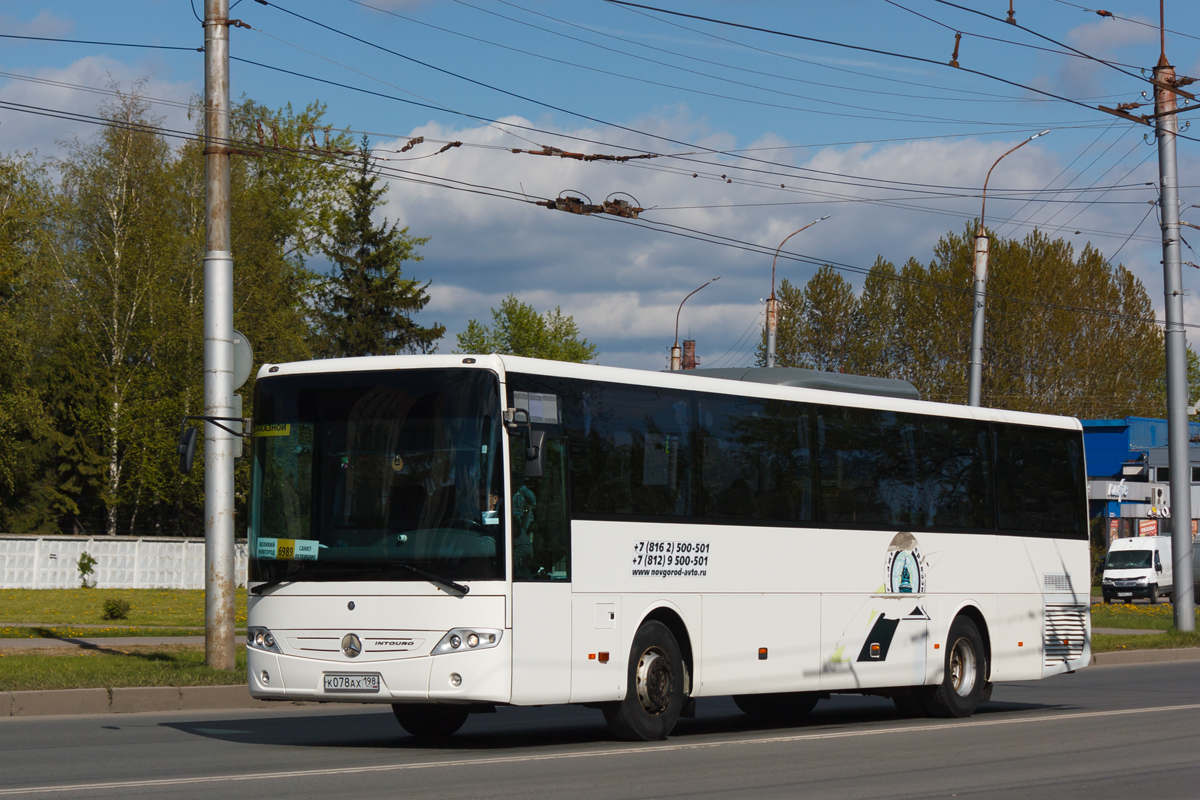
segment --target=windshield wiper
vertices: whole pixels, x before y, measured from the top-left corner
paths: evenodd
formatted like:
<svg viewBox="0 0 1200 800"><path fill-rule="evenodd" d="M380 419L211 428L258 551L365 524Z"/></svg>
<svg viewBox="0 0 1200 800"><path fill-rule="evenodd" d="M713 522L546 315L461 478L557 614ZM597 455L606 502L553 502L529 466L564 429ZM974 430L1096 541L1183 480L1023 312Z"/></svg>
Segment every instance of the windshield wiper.
<svg viewBox="0 0 1200 800"><path fill-rule="evenodd" d="M395 568L404 569L447 591L465 595L469 593L470 587L402 562L387 562L382 564L378 563L361 567L339 567L311 568L304 571L275 578L251 588L250 593L260 595L266 590L285 583L317 580L336 575L353 575L357 576L374 575Z"/></svg>
<svg viewBox="0 0 1200 800"><path fill-rule="evenodd" d="M308 569L304 571L275 578L251 588L250 592L254 594L261 594L266 590L285 583L317 579L318 580L329 576L343 574L363 574L363 569L348 567L328 567L317 569Z"/></svg>
<svg viewBox="0 0 1200 800"><path fill-rule="evenodd" d="M406 563L396 563L391 566L400 567L424 578L428 581L449 591L457 592L464 596L469 593L470 587L439 576L434 573L423 570Z"/></svg>

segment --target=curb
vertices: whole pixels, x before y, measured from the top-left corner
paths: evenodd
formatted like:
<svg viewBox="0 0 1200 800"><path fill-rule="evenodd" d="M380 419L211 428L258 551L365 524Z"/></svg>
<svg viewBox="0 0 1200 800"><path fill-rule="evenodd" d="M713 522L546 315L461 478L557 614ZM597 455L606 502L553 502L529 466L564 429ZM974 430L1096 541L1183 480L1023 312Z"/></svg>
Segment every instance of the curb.
<svg viewBox="0 0 1200 800"><path fill-rule="evenodd" d="M1176 649L1146 650L1130 650L1100 653L1094 653L1092 657L1091 666L1107 666L1136 664L1200 661L1200 648L1178 648Z"/></svg>
<svg viewBox="0 0 1200 800"><path fill-rule="evenodd" d="M256 700L250 696L246 685L225 686L105 688L0 692L0 717L22 717L177 711L223 710L262 708L279 702ZM311 705L308 703L290 703L290 705Z"/></svg>

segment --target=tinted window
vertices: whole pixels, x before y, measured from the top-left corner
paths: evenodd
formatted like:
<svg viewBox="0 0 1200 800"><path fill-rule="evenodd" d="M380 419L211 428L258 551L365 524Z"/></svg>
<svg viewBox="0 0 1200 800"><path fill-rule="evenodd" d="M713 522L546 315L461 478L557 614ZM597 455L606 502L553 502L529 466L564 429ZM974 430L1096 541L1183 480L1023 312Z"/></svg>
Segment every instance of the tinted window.
<svg viewBox="0 0 1200 800"><path fill-rule="evenodd" d="M1081 436L1079 432L994 423L997 522L1000 530L1040 531L1086 537L1086 516Z"/></svg>
<svg viewBox="0 0 1200 800"><path fill-rule="evenodd" d="M785 521L807 521L813 518L809 416L805 405L775 401L700 394L698 401L698 426L700 514L706 517Z"/></svg>
<svg viewBox="0 0 1200 800"><path fill-rule="evenodd" d="M628 514L639 516L683 516L690 513L692 467L690 430L691 404L683 393L651 388L605 384L595 384L584 390L580 404L579 437L571 452L572 486L578 509L585 512Z"/></svg>
<svg viewBox="0 0 1200 800"><path fill-rule="evenodd" d="M921 416L921 471L923 479L923 517L927 528L979 529L991 527L990 466L988 424L969 420Z"/></svg>
<svg viewBox="0 0 1200 800"><path fill-rule="evenodd" d="M820 519L827 524L921 528L925 526L926 506L918 477L920 465L918 450L920 427L912 417L891 411L817 406L815 410Z"/></svg>

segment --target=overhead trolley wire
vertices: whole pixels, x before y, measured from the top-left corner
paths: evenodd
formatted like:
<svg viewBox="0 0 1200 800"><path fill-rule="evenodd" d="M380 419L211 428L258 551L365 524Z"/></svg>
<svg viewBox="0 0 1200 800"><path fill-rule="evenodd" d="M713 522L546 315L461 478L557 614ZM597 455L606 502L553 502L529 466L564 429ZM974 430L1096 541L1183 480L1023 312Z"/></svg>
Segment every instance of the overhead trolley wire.
<svg viewBox="0 0 1200 800"><path fill-rule="evenodd" d="M799 34L666 9L625 0L601 0L610 4L634 8L772 35L885 56L943 67L948 66L943 62L929 58ZM1098 110L1083 102L975 69L960 66L953 68L964 73L972 74L1032 92L1092 111ZM1088 55L1087 57L1144 82L1145 78L1126 72L1122 68ZM1177 133L1177 137L1200 141L1195 137Z"/></svg>
<svg viewBox="0 0 1200 800"><path fill-rule="evenodd" d="M672 84L606 69L589 66L578 62L554 57L467 34L374 6L362 0L347 0L353 4L466 39L520 54L529 57L601 75L734 102L825 116L923 124L934 122L959 125L991 125L1009 127L1027 123L966 120L869 107L858 104L839 102L785 91L681 67L657 60L647 59L654 63L708 79L730 83L736 86L856 111L873 111L875 115L861 114L802 107L771 102ZM604 48L635 58L645 58L610 48Z"/></svg>
<svg viewBox="0 0 1200 800"><path fill-rule="evenodd" d="M694 144L616 123L539 100L436 66L365 39L264 0L254 0L259 4L280 10L287 14L371 47L436 71L497 92L556 111L627 132L694 149L707 153L713 153L712 148L705 148ZM822 173L818 171L736 154L734 158L807 173ZM909 182L858 178L876 183L893 184L907 186L919 185ZM622 149L636 151L634 147L611 145ZM1091 107L1074 101L1070 101L1090 110ZM672 154L671 158L683 158ZM730 166L741 170L747 168ZM618 0L604 0L609 3Z"/></svg>
<svg viewBox="0 0 1200 800"><path fill-rule="evenodd" d="M845 92L850 91L887 96L946 101L977 102L1050 102L1046 100L997 95L945 87L930 87L971 94L984 95L980 98L959 98L900 93L864 88L853 88L764 71L692 55L647 44L556 17L503 0L498 0L504 4L532 15L593 34L657 52L742 72ZM689 73L727 81L731 80L601 44L513 17L460 0L452 0L459 5L527 27L603 50ZM361 0L347 1L405 19L411 18L367 4ZM732 81L738 84L774 92L764 87ZM810 63L816 66L828 66L800 59L801 63ZM905 81L898 82L920 86L928 85ZM850 74L863 75L850 69ZM417 24L427 24L412 18Z"/></svg>
<svg viewBox="0 0 1200 800"><path fill-rule="evenodd" d="M902 5L894 0L882 0L886 3L906 12L946 29L965 36L1015 46L1028 48L1063 56L1088 59L1099 60L1085 54L1061 49L1055 49L986 35L968 31L949 25L938 20ZM1131 65L1121 64L1121 66L1136 68Z"/></svg>
<svg viewBox="0 0 1200 800"><path fill-rule="evenodd" d="M1102 17L1106 17L1150 28L1156 31L1160 31L1160 26L1127 17L1125 17L1106 11L1088 8L1084 6L1064 0L1054 0L1055 2L1082 10L1087 12L1096 14ZM1174 35L1186 37L1200 41L1200 36L1195 35L1168 28L1165 31Z"/></svg>
<svg viewBox="0 0 1200 800"><path fill-rule="evenodd" d="M645 220L636 221L604 214L596 216L606 221L615 221L650 230L763 255L770 255L775 251L771 247L682 226ZM534 204L522 192L494 187L432 176L386 166L378 171L385 177L393 177L399 180L516 201L529 205ZM0 100L0 107L13 107L29 113L151 133L196 141L205 141L206 137L199 134L164 129L156 125L123 122L74 112L67 112ZM1150 321L1163 326L1160 320L1081 306L1050 303L1024 298L989 294L989 298L1044 308L1079 312L1120 320ZM778 255L786 260L818 266L827 265L839 271L869 274L871 269L780 250ZM892 279L965 294L971 290L967 287L957 287L933 281L920 281L895 274ZM260 146L258 150L263 154L313 160L314 154L280 148ZM327 153L322 153L320 161L336 168L353 169L353 163L341 164ZM230 140L229 144L254 150L253 143ZM1190 328L1200 328L1197 324L1184 324Z"/></svg>
<svg viewBox="0 0 1200 800"><path fill-rule="evenodd" d="M53 37L45 37L9 34L0 34L0 38L63 43L69 43L106 46L177 51L203 52L203 48L134 43L111 42Z"/></svg>

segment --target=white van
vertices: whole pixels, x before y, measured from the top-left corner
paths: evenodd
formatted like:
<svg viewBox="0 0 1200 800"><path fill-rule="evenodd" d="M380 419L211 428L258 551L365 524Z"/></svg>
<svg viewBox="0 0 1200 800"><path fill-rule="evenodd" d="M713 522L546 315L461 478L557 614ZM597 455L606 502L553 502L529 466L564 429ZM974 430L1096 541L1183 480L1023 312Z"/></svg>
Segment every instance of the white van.
<svg viewBox="0 0 1200 800"><path fill-rule="evenodd" d="M1102 592L1105 603L1130 602L1136 598L1147 598L1152 605L1160 598L1173 593L1171 536L1154 536L1117 539L1111 543L1105 563L1102 579Z"/></svg>

